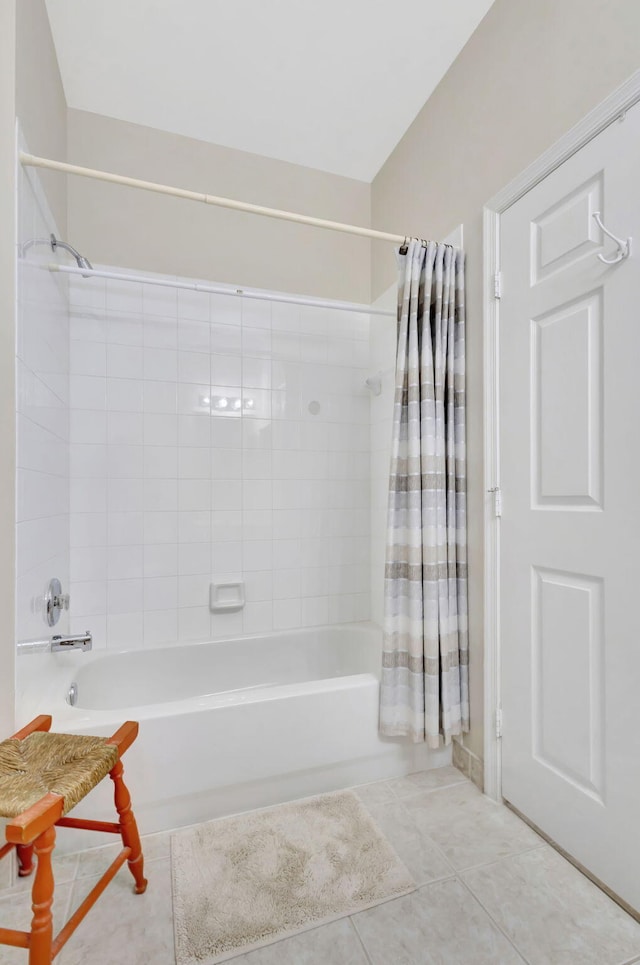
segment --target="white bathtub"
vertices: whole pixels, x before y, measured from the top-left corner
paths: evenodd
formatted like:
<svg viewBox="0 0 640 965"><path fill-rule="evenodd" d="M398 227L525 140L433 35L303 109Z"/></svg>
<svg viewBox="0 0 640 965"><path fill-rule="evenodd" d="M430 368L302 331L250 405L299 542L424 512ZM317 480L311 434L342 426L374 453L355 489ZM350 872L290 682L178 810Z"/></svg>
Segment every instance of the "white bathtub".
<svg viewBox="0 0 640 965"><path fill-rule="evenodd" d="M140 720L140 735L124 759L125 769L142 832L158 831L326 791L404 774L425 767L441 766L449 761L449 751L428 752L425 747L384 740L378 736L378 672L380 660L380 630L370 624L349 624L147 650L25 655L18 662L19 693L18 720L20 725L39 713L52 713L54 730L109 736L126 719ZM78 807L78 815L109 811L109 781ZM73 708L65 700L72 681L78 685L78 701ZM96 845L96 836L80 841L76 831L73 846Z"/></svg>

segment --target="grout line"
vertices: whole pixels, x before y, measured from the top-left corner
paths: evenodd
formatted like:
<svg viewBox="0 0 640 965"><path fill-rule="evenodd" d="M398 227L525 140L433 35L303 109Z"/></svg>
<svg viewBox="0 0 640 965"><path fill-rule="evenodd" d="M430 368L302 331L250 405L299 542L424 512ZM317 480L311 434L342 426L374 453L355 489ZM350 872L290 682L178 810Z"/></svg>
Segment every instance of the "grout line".
<svg viewBox="0 0 640 965"><path fill-rule="evenodd" d="M520 850L512 852L499 858L494 858L461 869L457 869L456 873L461 874L496 865L526 854L549 847L543 840L540 844Z"/></svg>
<svg viewBox="0 0 640 965"><path fill-rule="evenodd" d="M489 919L510 945L522 961L530 965L530 961L524 955L502 926L497 922L493 916L478 897L459 874L456 878L474 901L481 907Z"/></svg>
<svg viewBox="0 0 640 965"><path fill-rule="evenodd" d="M369 965L374 965L374 964L369 954L363 939L359 932L359 931L353 917L349 916L348 919L356 935L362 949L364 953L366 960Z"/></svg>
<svg viewBox="0 0 640 965"><path fill-rule="evenodd" d="M464 784L471 784L475 787L471 781L464 776L462 780L454 781L452 783L432 788L417 788L405 794L399 794L392 786L391 791L399 801L410 797L414 797L420 794L430 794L460 786Z"/></svg>

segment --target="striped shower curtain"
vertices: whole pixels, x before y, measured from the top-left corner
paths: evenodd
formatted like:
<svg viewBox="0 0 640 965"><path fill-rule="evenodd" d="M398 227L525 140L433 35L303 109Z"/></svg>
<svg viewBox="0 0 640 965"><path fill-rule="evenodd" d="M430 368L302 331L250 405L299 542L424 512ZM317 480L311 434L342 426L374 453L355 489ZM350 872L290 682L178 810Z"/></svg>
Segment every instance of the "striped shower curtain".
<svg viewBox="0 0 640 965"><path fill-rule="evenodd" d="M405 736L434 747L469 729L466 532L464 253L447 245L412 240L400 249L396 372L385 569L383 664L381 686L380 730L384 736Z"/></svg>

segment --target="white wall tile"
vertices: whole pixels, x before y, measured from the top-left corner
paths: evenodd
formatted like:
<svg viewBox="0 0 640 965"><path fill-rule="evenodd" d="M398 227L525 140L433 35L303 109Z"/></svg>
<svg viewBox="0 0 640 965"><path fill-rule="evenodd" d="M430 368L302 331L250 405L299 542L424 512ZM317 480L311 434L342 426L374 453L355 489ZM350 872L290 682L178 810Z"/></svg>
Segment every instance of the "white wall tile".
<svg viewBox="0 0 640 965"><path fill-rule="evenodd" d="M151 647L171 643L177 641L178 629L178 615L176 609L166 609L162 610L150 610L144 612L144 647Z"/></svg>
<svg viewBox="0 0 640 965"><path fill-rule="evenodd" d="M242 332L240 328L236 328L227 324L220 324L213 322L210 328L211 340L210 344L214 366L216 357L220 356L237 355L242 355Z"/></svg>
<svg viewBox="0 0 640 965"><path fill-rule="evenodd" d="M217 385L235 386L240 387L242 380L242 358L238 355L226 355L216 351L211 357L211 361L210 376L212 384Z"/></svg>
<svg viewBox="0 0 640 965"><path fill-rule="evenodd" d="M180 608L178 611L178 637L180 642L193 641L202 641L210 639L211 635L211 615L207 606Z"/></svg>
<svg viewBox="0 0 640 965"><path fill-rule="evenodd" d="M142 578L144 574L143 559L144 545L112 545L107 548L107 580L126 579L137 579Z"/></svg>
<svg viewBox="0 0 640 965"><path fill-rule="evenodd" d="M165 382L145 381L143 391L143 409L145 412L158 413L177 413L177 383L173 382Z"/></svg>
<svg viewBox="0 0 640 965"><path fill-rule="evenodd" d="M177 411L182 414L189 415L199 415L208 416L211 409L211 389L209 384L191 383L179 383L177 395Z"/></svg>
<svg viewBox="0 0 640 965"><path fill-rule="evenodd" d="M180 351L209 353L211 345L210 324L201 322L189 320L181 317L179 325L177 327L177 344Z"/></svg>
<svg viewBox="0 0 640 965"><path fill-rule="evenodd" d="M180 544L178 547L178 571L179 575L186 575L209 574L211 571L211 545L204 543L199 543L195 544Z"/></svg>
<svg viewBox="0 0 640 965"><path fill-rule="evenodd" d="M170 478L166 479L162 478L144 478L143 489L144 505L146 510L151 512L174 511L178 509L178 483L177 479Z"/></svg>
<svg viewBox="0 0 640 965"><path fill-rule="evenodd" d="M109 512L107 519L107 546L130 546L143 543L145 537L144 532L144 513L140 512Z"/></svg>
<svg viewBox="0 0 640 965"><path fill-rule="evenodd" d="M176 288L147 284L143 284L142 289L142 308L145 316L152 315L175 318L177 314L178 298L178 294Z"/></svg>
<svg viewBox="0 0 640 965"><path fill-rule="evenodd" d="M145 380L160 381L176 381L178 377L178 354L176 350L161 348L144 347L144 360L143 371Z"/></svg>
<svg viewBox="0 0 640 965"><path fill-rule="evenodd" d="M75 340L70 343L70 372L74 375L97 376L106 377L106 348L105 344L97 341Z"/></svg>
<svg viewBox="0 0 640 965"><path fill-rule="evenodd" d="M117 579L109 581L107 591L107 610L108 614L123 613L132 613L144 611L144 581L140 579Z"/></svg>
<svg viewBox="0 0 640 965"><path fill-rule="evenodd" d="M191 447L183 446L178 449L178 475L180 479L194 478L203 479L209 479L211 472L211 456L209 448L201 447Z"/></svg>
<svg viewBox="0 0 640 965"><path fill-rule="evenodd" d="M144 486L142 478L126 478L109 478L107 488L107 508L110 513L137 512L142 511L145 505L144 498Z"/></svg>
<svg viewBox="0 0 640 965"><path fill-rule="evenodd" d="M178 607L208 607L210 582L210 577L207 572L202 574L184 575L179 576L178 583Z"/></svg>
<svg viewBox="0 0 640 965"><path fill-rule="evenodd" d="M180 382L193 383L210 383L211 379L211 364L209 355L201 352L196 352L180 351L178 354L178 377Z"/></svg>
<svg viewBox="0 0 640 965"><path fill-rule="evenodd" d="M106 308L109 313L115 312L142 313L142 285L138 283L111 279L106 280Z"/></svg>
<svg viewBox="0 0 640 965"><path fill-rule="evenodd" d="M246 603L243 612L243 633L250 634L269 632L273 629L273 602L270 600L265 602Z"/></svg>
<svg viewBox="0 0 640 965"><path fill-rule="evenodd" d="M143 348L135 346L116 344L108 344L106 354L106 373L108 377L119 379L141 379L143 374Z"/></svg>
<svg viewBox="0 0 640 965"><path fill-rule="evenodd" d="M378 440L383 429L370 427L370 400L362 382L369 363L368 320L339 312L154 286L135 286L122 282L96 290L94 307L77 307L73 318L70 386L71 418L67 431L52 405L64 406L65 376L21 384L35 418L23 435L22 458L31 473L50 471L59 446L40 435L38 398L50 392L43 429L69 433L71 533L74 583L85 587L78 593L81 606L103 624L102 641L110 646L151 646L369 617L370 476L388 472ZM211 576L218 580L244 579L247 601L243 612L211 615L207 604ZM37 485L24 480L19 505L33 505ZM35 529L22 540L33 556L39 537ZM379 407L375 413L388 436L390 413ZM60 490L59 508L65 508L64 482L49 487L49 495ZM57 529L49 526L44 537L52 546ZM39 341L32 339L30 352L37 358ZM320 413L310 412L310 402L320 403Z"/></svg>
<svg viewBox="0 0 640 965"><path fill-rule="evenodd" d="M178 513L178 538L180 543L198 543L205 542L210 543L211 539L211 515L210 511L187 511L185 510Z"/></svg>
<svg viewBox="0 0 640 965"><path fill-rule="evenodd" d="M243 428L241 420L231 420L214 416L211 420L211 443L214 455L220 449L224 450L231 449L242 449Z"/></svg>
<svg viewBox="0 0 640 965"><path fill-rule="evenodd" d="M144 412L143 417L143 439L144 445L151 446L176 446L178 442L178 418L176 414L170 413Z"/></svg>
<svg viewBox="0 0 640 965"><path fill-rule="evenodd" d="M178 512L152 512L146 511L144 514L144 540L145 544L165 543L170 543L174 544L178 542Z"/></svg>
<svg viewBox="0 0 640 965"><path fill-rule="evenodd" d="M98 410L106 408L106 378L97 376L79 375L70 375L70 404L72 409L91 409Z"/></svg>
<svg viewBox="0 0 640 965"><path fill-rule="evenodd" d="M242 611L228 613L212 613L211 624L212 637L215 639L223 639L226 637L240 635L243 631L243 616Z"/></svg>
<svg viewBox="0 0 640 965"><path fill-rule="evenodd" d="M142 319L136 314L125 313L120 315L108 309L106 328L106 336L108 344L117 344L133 346L139 346L143 344L143 328Z"/></svg>
<svg viewBox="0 0 640 965"><path fill-rule="evenodd" d="M178 543L147 543L144 547L143 574L145 578L177 576L178 572Z"/></svg>
<svg viewBox="0 0 640 965"><path fill-rule="evenodd" d="M187 319L191 319L203 322L208 322L210 309L209 298L209 293L177 289L177 307L178 315L181 320Z"/></svg>
<svg viewBox="0 0 640 965"><path fill-rule="evenodd" d="M277 599L273 601L273 625L274 629L289 629L301 626L302 622L301 602L299 598L294 599Z"/></svg>
<svg viewBox="0 0 640 965"><path fill-rule="evenodd" d="M106 581L108 571L106 547L85 547L81 548L72 548L70 552L70 577L73 585L83 579L93 581Z"/></svg>
<svg viewBox="0 0 640 965"><path fill-rule="evenodd" d="M143 408L143 382L133 378L107 378L107 408L111 411L140 412Z"/></svg>
<svg viewBox="0 0 640 965"><path fill-rule="evenodd" d="M241 317L243 326L270 329L272 324L272 303L266 300L243 298L241 308Z"/></svg>
<svg viewBox="0 0 640 965"><path fill-rule="evenodd" d="M74 614L75 613L89 616L106 613L106 583L103 581L82 581L74 584L72 605Z"/></svg>
<svg viewBox="0 0 640 965"><path fill-rule="evenodd" d="M222 480L241 480L243 475L243 454L241 449L225 449L212 445L212 454L211 473L213 481Z"/></svg>
<svg viewBox="0 0 640 965"><path fill-rule="evenodd" d="M218 322L223 324L240 326L241 322L242 300L235 295L210 294L210 316L212 323Z"/></svg>
<svg viewBox="0 0 640 965"><path fill-rule="evenodd" d="M162 577L148 578L144 579L144 606L146 611L173 609L177 608L178 586L178 580L177 576L170 576L168 577Z"/></svg>
<svg viewBox="0 0 640 965"><path fill-rule="evenodd" d="M143 416L141 412L131 412L109 411L107 415L107 444L112 445L143 445L144 439Z"/></svg>
<svg viewBox="0 0 640 965"><path fill-rule="evenodd" d="M128 649L143 646L143 638L144 616L143 611L138 612L117 613L107 614L107 647L111 649Z"/></svg>
<svg viewBox="0 0 640 965"><path fill-rule="evenodd" d="M178 442L180 446L201 447L209 447L211 431L210 428L210 420L208 415L203 416L199 415L181 415L178 416Z"/></svg>
<svg viewBox="0 0 640 965"><path fill-rule="evenodd" d="M176 318L158 317L150 316L145 313L143 331L143 341L145 348L149 347L154 348L164 348L176 350L178 343L178 327Z"/></svg>

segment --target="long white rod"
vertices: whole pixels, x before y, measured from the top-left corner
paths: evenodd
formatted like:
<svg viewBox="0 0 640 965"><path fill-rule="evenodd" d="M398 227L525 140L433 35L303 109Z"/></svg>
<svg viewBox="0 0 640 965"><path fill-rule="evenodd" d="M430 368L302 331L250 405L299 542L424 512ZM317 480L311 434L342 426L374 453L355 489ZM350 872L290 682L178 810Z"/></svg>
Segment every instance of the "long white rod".
<svg viewBox="0 0 640 965"><path fill-rule="evenodd" d="M362 227L299 214L287 211L169 186L154 182L127 177L99 170L44 158L20 151L19 158L22 165L27 166L39 167L144 190L212 205L288 221L398 244L402 244L406 240L403 236Z"/></svg>
<svg viewBox="0 0 640 965"><path fill-rule="evenodd" d="M233 295L252 299L329 308L342 311L382 316L395 317L395 312L378 309L362 304L301 296L257 291L196 283L175 281L156 277L114 272L96 269L87 269L51 263L47 266L50 271L86 277L95 277L154 285L192 291L225 295Z"/></svg>

